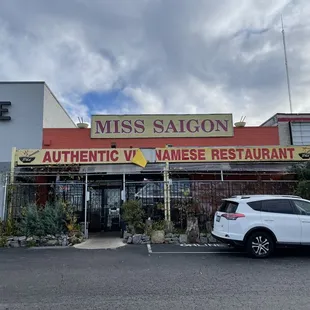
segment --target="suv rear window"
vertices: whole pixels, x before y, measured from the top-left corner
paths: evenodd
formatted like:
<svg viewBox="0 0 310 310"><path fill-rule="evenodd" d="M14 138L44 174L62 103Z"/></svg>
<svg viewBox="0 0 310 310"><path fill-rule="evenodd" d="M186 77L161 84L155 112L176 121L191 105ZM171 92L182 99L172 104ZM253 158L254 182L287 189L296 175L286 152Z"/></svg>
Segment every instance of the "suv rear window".
<svg viewBox="0 0 310 310"><path fill-rule="evenodd" d="M254 210L257 211L261 211L262 205L262 201L252 201L254 202L250 202L246 203Z"/></svg>
<svg viewBox="0 0 310 310"><path fill-rule="evenodd" d="M237 209L238 205L238 203L236 202L228 201L224 201L221 206L219 210L220 212L231 213L235 213Z"/></svg>

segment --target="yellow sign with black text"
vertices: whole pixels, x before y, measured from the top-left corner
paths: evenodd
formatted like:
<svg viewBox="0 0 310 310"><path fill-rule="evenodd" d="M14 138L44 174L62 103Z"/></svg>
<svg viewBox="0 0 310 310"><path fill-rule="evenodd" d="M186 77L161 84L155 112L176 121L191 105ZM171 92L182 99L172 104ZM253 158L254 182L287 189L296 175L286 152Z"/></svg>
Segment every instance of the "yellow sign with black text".
<svg viewBox="0 0 310 310"><path fill-rule="evenodd" d="M154 150L153 162L188 162L186 163L195 162L275 162L306 161L310 160L310 146L267 146L265 147L229 147L173 148L158 148ZM88 164L119 164L132 163L142 167L146 167L148 160L141 149L132 149L112 148L110 149L52 149L30 150L17 150L15 154L15 161L17 166L48 165Z"/></svg>
<svg viewBox="0 0 310 310"><path fill-rule="evenodd" d="M164 115L93 115L91 121L91 138L146 138L185 137L229 137L234 135L232 114L204 114L188 115L176 114L170 115L166 114Z"/></svg>

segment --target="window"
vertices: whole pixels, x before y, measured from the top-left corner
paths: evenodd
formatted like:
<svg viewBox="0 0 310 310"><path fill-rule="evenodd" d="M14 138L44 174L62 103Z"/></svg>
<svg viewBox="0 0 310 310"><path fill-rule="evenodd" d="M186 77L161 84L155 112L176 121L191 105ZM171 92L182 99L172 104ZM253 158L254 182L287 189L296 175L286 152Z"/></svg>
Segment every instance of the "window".
<svg viewBox="0 0 310 310"><path fill-rule="evenodd" d="M231 213L235 213L237 209L238 205L238 203L229 201L224 201L221 206L219 210L220 212Z"/></svg>
<svg viewBox="0 0 310 310"><path fill-rule="evenodd" d="M288 199L273 199L271 200L263 200L262 203L262 207L261 211L264 212L278 213L285 214L295 214L293 207Z"/></svg>
<svg viewBox="0 0 310 310"><path fill-rule="evenodd" d="M310 123L308 122L291 122L291 126L292 144L295 145L309 145L310 143Z"/></svg>
<svg viewBox="0 0 310 310"><path fill-rule="evenodd" d="M300 200L292 200L297 209L299 214L304 215L310 215L310 202L308 202Z"/></svg>
<svg viewBox="0 0 310 310"><path fill-rule="evenodd" d="M257 211L261 211L262 205L262 201L255 201L247 203L253 210Z"/></svg>

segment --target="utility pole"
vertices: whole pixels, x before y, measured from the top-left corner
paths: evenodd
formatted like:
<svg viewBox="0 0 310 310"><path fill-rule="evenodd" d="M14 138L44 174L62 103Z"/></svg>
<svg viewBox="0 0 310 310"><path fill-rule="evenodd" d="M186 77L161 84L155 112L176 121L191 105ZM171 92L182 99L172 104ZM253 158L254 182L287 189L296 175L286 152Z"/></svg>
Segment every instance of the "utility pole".
<svg viewBox="0 0 310 310"><path fill-rule="evenodd" d="M290 83L288 67L287 55L286 46L285 33L284 29L283 16L281 15L282 33L283 43L284 53L285 63L286 73L287 83L288 93L290 109L290 113L292 114L292 107L291 92Z"/></svg>

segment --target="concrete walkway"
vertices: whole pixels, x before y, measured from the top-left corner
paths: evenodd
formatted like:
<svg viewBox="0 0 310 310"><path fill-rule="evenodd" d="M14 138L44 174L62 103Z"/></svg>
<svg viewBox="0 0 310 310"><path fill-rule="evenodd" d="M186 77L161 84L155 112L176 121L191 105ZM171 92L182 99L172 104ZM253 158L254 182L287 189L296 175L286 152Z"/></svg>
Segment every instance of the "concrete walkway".
<svg viewBox="0 0 310 310"><path fill-rule="evenodd" d="M125 246L127 244L123 243L123 239L119 237L119 233L111 232L113 233L107 232L101 232L103 233L91 234L90 234L88 239L85 241L79 244L74 245L75 248L80 249L90 249L88 250L97 249L114 249Z"/></svg>

